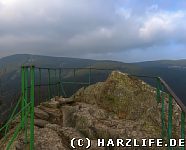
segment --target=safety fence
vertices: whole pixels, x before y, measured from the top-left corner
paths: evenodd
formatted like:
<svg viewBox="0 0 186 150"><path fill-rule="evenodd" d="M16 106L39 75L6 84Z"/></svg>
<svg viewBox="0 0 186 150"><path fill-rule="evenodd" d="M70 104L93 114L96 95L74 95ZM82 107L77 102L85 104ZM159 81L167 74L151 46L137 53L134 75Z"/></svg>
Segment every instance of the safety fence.
<svg viewBox="0 0 186 150"><path fill-rule="evenodd" d="M162 78L158 77L157 80L157 99L159 103L161 100L161 110L162 128L162 138L165 138L166 132L165 112L165 94L162 92L160 91L166 90L168 94L168 124L167 131L168 141L170 141L170 139L174 138L172 134L173 134L173 115L173 100L175 100L175 101L180 108L181 110L181 123L180 132L181 134L179 138L184 139L185 139L185 116L186 108L184 104L182 102L171 89L168 85ZM172 149L169 145L168 148L168 149ZM184 150L185 148L183 147L180 149Z"/></svg>
<svg viewBox="0 0 186 150"><path fill-rule="evenodd" d="M9 150L10 149L12 144L15 140L19 133L22 131L24 132L24 141L25 143L29 142L30 144L30 149L33 150L34 148L34 91L35 75L34 70L34 66L23 66L21 69L21 97L19 98L17 103L10 116L8 120L5 124L0 130L1 133L4 132L2 143L0 143L1 148L3 147L7 140L9 141L7 145L4 148L7 150ZM14 128L14 132L12 137L10 137L9 132L12 124L15 123L16 123L16 121L20 123ZM28 139L27 130L28 132L28 122L30 122L30 137L28 141ZM30 86L30 88L27 87Z"/></svg>
<svg viewBox="0 0 186 150"><path fill-rule="evenodd" d="M150 82L151 84L156 83L156 97L157 103L160 103L161 105L161 131L162 139L168 143L167 145L168 149L169 150L175 149L178 150L183 150L186 148L184 147L180 147L176 144L178 146L172 147L170 145L170 139L185 139L185 118L186 108L182 101L179 99L166 82L160 77L153 76L137 75L128 75L131 76L141 78L143 78ZM174 123L174 127L173 124L173 118L175 119L173 115L175 115L173 107L176 104L179 109L178 111L177 109L177 113L180 113L180 116L176 116L181 119L179 120L175 120L179 122L176 122ZM173 131L175 132L174 135L175 135L180 132L180 136L178 137L173 136ZM179 124L179 127L176 126L176 124ZM152 82L148 80L153 80L153 82ZM167 100L168 102L165 101ZM167 104L168 106L165 105ZM166 109L167 107L167 111Z"/></svg>
<svg viewBox="0 0 186 150"><path fill-rule="evenodd" d="M52 97L59 96L68 97L72 95L78 89L83 86L87 86L96 82L105 80L109 74L113 69L108 69L86 68L47 68L31 66L21 66L21 95L16 104L9 118L2 128L0 128L0 133L4 134L1 144L0 142L0 147L6 146L5 150L9 150L12 144L20 133L24 134L24 143L29 144L30 150L34 150L34 106L35 106L44 101L50 100ZM14 134L10 137L9 131L14 130ZM18 122L20 123L13 129L12 125ZM8 144L6 143L8 140ZM29 128L29 133L28 131Z"/></svg>
<svg viewBox="0 0 186 150"><path fill-rule="evenodd" d="M31 66L22 66L21 71L21 95L8 120L0 130L0 133L3 133L3 140L1 139L0 147L3 147L6 143L6 150L9 150L12 144L20 133L24 134L24 140L25 144L29 144L30 150L34 150L34 107L43 101L49 100L53 97L58 96L68 97L72 95L78 89L83 86L87 86L91 84L95 83L99 81L103 81L106 79L113 69L84 68L47 68ZM181 111L180 116L180 138L185 139L185 116L186 108L180 99L176 95L162 78L158 77L147 76L139 75L128 75L131 76L140 78L151 79L156 85L156 95L157 103L161 104L162 139L169 141L169 139L173 138L173 131L178 129L173 127L173 100L178 105ZM16 123L19 122L17 126L13 128L12 125ZM12 129L14 131L13 136L9 133ZM168 150L173 149L168 144ZM184 150L184 146L178 149ZM168 112L166 114L166 108L168 108ZM166 102L167 96L168 98L168 102ZM168 118L165 118L167 114Z"/></svg>

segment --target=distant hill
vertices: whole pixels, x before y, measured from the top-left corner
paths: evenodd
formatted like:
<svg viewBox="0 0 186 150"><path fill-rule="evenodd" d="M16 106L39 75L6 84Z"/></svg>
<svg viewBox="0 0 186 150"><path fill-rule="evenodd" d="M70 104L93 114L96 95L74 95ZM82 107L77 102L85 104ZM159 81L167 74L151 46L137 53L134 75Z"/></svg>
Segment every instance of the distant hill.
<svg viewBox="0 0 186 150"><path fill-rule="evenodd" d="M186 87L186 59L181 59L183 60L168 60L152 61L136 63L132 63L135 65L140 68L141 68L141 71L137 73L142 74L143 74L155 76L159 76L163 78L167 82L177 95L186 105L186 95L185 91Z"/></svg>
<svg viewBox="0 0 186 150"><path fill-rule="evenodd" d="M16 100L19 96L20 92L21 78L21 66L24 65L34 65L38 67L60 68L66 68L70 67L75 68L81 67L82 68L90 67L109 68L116 68L121 67L125 64L120 62L114 61L101 61L86 59L71 58L63 57L58 57L40 56L36 55L20 54L16 54L18 55L14 55L6 57L0 59L0 101L2 101L2 105L0 107L0 113L2 113L3 114L5 110L7 110L13 102L16 102ZM69 71L65 73L67 79L72 80L73 78L73 70ZM80 72L79 80L83 80L86 76L87 79L87 72L82 72L81 74ZM68 86L68 87L65 88L72 93L67 94L69 95L73 93L78 87L72 88ZM43 80L47 80L45 74L43 74ZM106 78L107 77L102 77L98 80L102 80ZM95 80L98 77L94 77ZM73 91L70 89L74 89Z"/></svg>
<svg viewBox="0 0 186 150"><path fill-rule="evenodd" d="M20 75L21 77L20 69L21 65L27 65L32 64L39 67L46 67L59 68L64 67L62 68L70 67L75 68L79 67L106 68L111 68L115 70L120 70L127 73L131 74L146 75L157 76L161 76L170 86L175 92L182 100L186 105L186 91L185 93L186 85L186 60L167 60L153 61L134 63L125 63L116 61L104 60L78 59L80 58L55 57L24 54L18 54L16 55L9 56L0 59L0 101L2 101L2 105L0 107L0 113L6 109L19 95L20 87ZM102 73L101 76L93 72L92 78L93 82L106 79L106 74ZM88 72L84 71L81 71L78 76L79 80L83 80L87 78ZM73 80L73 71L66 72L66 73L64 78L68 79ZM149 80L144 80L148 82L153 85L154 83ZM68 92L68 89L72 89L71 87L67 87ZM80 87L76 86L75 90Z"/></svg>
<svg viewBox="0 0 186 150"><path fill-rule="evenodd" d="M182 67L186 67L186 59L182 59L180 60L164 60L152 61L148 61L136 63L132 63L134 64L145 67L173 67L177 66Z"/></svg>

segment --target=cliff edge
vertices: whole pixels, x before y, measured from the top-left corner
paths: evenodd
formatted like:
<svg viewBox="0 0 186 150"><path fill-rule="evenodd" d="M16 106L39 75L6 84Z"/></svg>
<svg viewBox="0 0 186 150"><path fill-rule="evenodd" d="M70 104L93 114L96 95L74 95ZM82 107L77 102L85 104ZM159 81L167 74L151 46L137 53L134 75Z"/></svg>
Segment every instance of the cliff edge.
<svg viewBox="0 0 186 150"><path fill-rule="evenodd" d="M132 139L136 138L137 140L153 138L161 138L161 132L162 128L161 123L161 103L157 103L156 96L156 89L146 83L145 82L134 77L129 76L126 74L114 70L105 82L101 82L79 89L73 96L69 98L57 97L53 98L49 101L41 103L39 106L35 107L35 150L69 150L73 148L69 145L72 138L89 138L92 142L92 146L90 150L108 149L112 150L133 149L149 149L138 147L133 148L119 147L97 147L97 139L104 138L105 140L112 139ZM173 100L173 124L175 128L173 134L175 138L179 138L180 133L177 129L180 125L180 109L177 104ZM11 150L28 150L28 143L24 142L23 134L21 132L15 141L12 145ZM18 117L12 124L12 128L8 134L8 138L2 148L4 149L13 133L15 125L20 121ZM168 106L168 97L165 92L165 106ZM165 107L165 118L167 123L167 117L168 107ZM85 147L80 147L79 149L85 149ZM152 148L150 149L157 149L157 147ZM158 149L164 149L163 147ZM29 129L28 134L29 136Z"/></svg>

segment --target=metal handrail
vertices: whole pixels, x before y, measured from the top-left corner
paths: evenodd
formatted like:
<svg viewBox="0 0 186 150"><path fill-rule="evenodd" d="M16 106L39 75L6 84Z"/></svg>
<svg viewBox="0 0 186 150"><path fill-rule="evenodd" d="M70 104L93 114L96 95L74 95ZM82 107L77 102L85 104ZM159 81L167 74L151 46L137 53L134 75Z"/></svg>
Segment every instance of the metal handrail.
<svg viewBox="0 0 186 150"><path fill-rule="evenodd" d="M159 79L161 83L162 83L169 93L174 99L181 109L186 113L186 107L180 99L174 92L170 87L165 81L165 79L164 81L161 77L155 76L140 75L137 75L131 74L128 76L141 77L155 79Z"/></svg>
<svg viewBox="0 0 186 150"><path fill-rule="evenodd" d="M180 99L173 91L165 81L160 77L157 78L159 78L161 82L164 86L174 99L178 105L179 105L183 112L184 111L186 114L186 107Z"/></svg>

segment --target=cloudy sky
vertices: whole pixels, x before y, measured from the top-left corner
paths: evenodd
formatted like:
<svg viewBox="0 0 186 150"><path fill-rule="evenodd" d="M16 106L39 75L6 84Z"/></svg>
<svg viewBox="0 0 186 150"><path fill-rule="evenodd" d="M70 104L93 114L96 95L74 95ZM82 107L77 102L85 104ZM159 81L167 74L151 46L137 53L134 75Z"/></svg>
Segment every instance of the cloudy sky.
<svg viewBox="0 0 186 150"><path fill-rule="evenodd" d="M83 58L102 59L109 59L127 62L132 62L149 60L170 59L181 59L186 58L186 0L0 0L0 57L20 53L39 54L53 56L63 56Z"/></svg>

